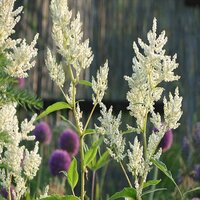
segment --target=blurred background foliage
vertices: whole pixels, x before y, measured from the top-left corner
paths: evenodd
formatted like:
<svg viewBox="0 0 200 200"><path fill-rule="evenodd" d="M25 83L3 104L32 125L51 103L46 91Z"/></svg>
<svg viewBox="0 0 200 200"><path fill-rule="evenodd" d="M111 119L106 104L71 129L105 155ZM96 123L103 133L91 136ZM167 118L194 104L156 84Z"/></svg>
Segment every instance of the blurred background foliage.
<svg viewBox="0 0 200 200"><path fill-rule="evenodd" d="M177 84L180 88L180 92L184 99L183 106L183 110L184 114L181 121L181 126L174 133L174 143L172 148L164 154L163 158L174 176L178 174L182 165L181 158L182 141L185 135L190 142L193 140L194 125L200 120L200 58L199 54L200 50L200 1L180 0L169 0L167 1L159 0L76 0L69 0L69 6L76 14L79 10L83 24L84 38L90 38L90 45L94 53L94 60L90 69L81 75L83 79L90 80L92 75L96 74L97 69L108 59L109 63L109 87L105 99L108 105L114 104L114 111L123 110L123 124L127 123L132 124L134 120L128 116L126 108L127 103L126 98L126 94L128 87L122 76L132 74L132 61L133 55L132 44L139 37L146 41L146 35L152 25L153 17L156 17L158 21L158 32L165 30L168 37L168 42L166 47L168 55L174 55L176 52L178 56L179 69L175 72L181 76L181 80L169 86L165 85L167 89L174 89ZM31 41L35 33L39 32L40 36L38 44L39 52L36 67L31 70L30 74L30 78L26 80L26 88L32 90L40 97L44 100L44 108L63 97L56 85L51 81L44 63L47 47L54 49L56 48L52 41L51 34L51 23L49 7L50 0L17 0L15 6L24 5L24 11L22 19L16 28L16 36L24 37ZM104 169L99 172L97 179L105 178L105 183L103 189L103 194L111 194L122 188L125 183L125 178L119 178L122 174L119 168L115 163L111 161L106 168L107 174L104 178ZM43 119L51 124L52 129L57 130L56 126L59 126L61 118L59 112ZM166 196L169 192L162 192L163 196L159 194L158 199L170 199L172 194L174 199L176 199L173 185L166 179L164 179L165 186L170 189L170 197L166 198ZM90 99L92 93L82 85L77 95L79 99ZM46 157L43 164L47 165L51 149L56 148L57 137L61 133L55 133L53 142L46 152ZM47 184L49 181L49 174L48 170L43 170L44 175L42 183ZM87 113L90 108L90 101L85 101L82 105L82 109ZM190 156L189 163L200 162L200 158L195 157L195 162ZM61 113L66 116L70 117L70 113ZM128 135L130 141L132 136ZM98 108L96 114L98 116ZM98 194L98 187L96 192Z"/></svg>

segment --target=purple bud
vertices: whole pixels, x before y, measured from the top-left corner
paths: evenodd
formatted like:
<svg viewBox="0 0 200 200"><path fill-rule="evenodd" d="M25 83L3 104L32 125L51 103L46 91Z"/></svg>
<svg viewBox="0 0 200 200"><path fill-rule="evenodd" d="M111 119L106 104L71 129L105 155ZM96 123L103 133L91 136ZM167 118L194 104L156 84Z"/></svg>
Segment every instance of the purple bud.
<svg viewBox="0 0 200 200"><path fill-rule="evenodd" d="M18 78L18 86L20 89L24 89L25 85L25 78Z"/></svg>
<svg viewBox="0 0 200 200"><path fill-rule="evenodd" d="M197 181L200 181L200 164L196 164L194 167L193 174L193 179Z"/></svg>
<svg viewBox="0 0 200 200"><path fill-rule="evenodd" d="M67 151L71 156L73 156L77 155L79 148L80 143L79 140L79 136L74 131L70 129L66 129L60 136L59 141L60 148Z"/></svg>
<svg viewBox="0 0 200 200"><path fill-rule="evenodd" d="M33 135L35 135L35 140L41 142L39 143L48 144L51 142L52 134L51 130L49 126L46 122L40 122L40 123L36 125L35 129L33 131Z"/></svg>
<svg viewBox="0 0 200 200"><path fill-rule="evenodd" d="M170 129L166 131L164 135L159 144L159 147L162 148L163 153L164 152L168 151L171 147L173 142L173 133L171 129ZM158 132L158 129L154 128L153 127L153 131L154 133Z"/></svg>
<svg viewBox="0 0 200 200"><path fill-rule="evenodd" d="M6 188L4 187L0 189L0 196L5 197L3 198L8 199L8 192ZM12 200L16 199L14 197L14 193L13 195L14 191L14 187L12 185L10 188L11 200Z"/></svg>
<svg viewBox="0 0 200 200"><path fill-rule="evenodd" d="M200 200L200 198L197 197L193 197L192 200Z"/></svg>
<svg viewBox="0 0 200 200"><path fill-rule="evenodd" d="M173 141L173 133L171 129L167 130L167 131L161 140L159 145L162 149L164 153L165 152L167 151L171 148Z"/></svg>
<svg viewBox="0 0 200 200"><path fill-rule="evenodd" d="M68 171L71 161L71 159L69 155L66 151L58 149L59 150L55 150L52 154L49 161L49 165L50 171L53 176L60 175L61 175L60 172L63 171Z"/></svg>

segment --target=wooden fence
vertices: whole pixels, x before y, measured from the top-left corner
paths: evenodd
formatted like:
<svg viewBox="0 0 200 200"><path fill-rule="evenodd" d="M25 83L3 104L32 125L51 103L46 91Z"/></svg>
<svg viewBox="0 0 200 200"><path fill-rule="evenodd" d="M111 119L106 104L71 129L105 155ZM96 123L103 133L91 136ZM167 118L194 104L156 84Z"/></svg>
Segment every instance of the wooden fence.
<svg viewBox="0 0 200 200"><path fill-rule="evenodd" d="M84 37L89 38L94 54L94 60L90 69L87 73L83 74L83 78L90 79L91 75L95 74L98 67L108 59L110 68L109 77L109 87L105 99L113 101L125 101L126 93L128 89L127 83L123 79L123 75L131 75L132 71L131 67L133 54L132 43L139 37L146 41L146 34L152 25L153 17L158 18L158 31L165 30L168 37L167 52L171 55L178 53L178 61L180 66L177 72L181 76L181 80L177 83L180 87L181 93L184 97L184 116L181 121L187 125L187 132L191 132L192 124L195 120L200 120L200 103L199 99L200 89L200 32L200 8L186 4L190 0L170 0L166 1L160 0L69 0L69 6L75 12L80 11L81 17L83 23ZM55 50L55 46L52 42L51 33L51 24L49 8L49 0L22 0L17 2L24 5L24 13L21 21L17 28L17 32L22 36L31 40L36 32L40 32L40 37L38 45L39 53L36 67L30 72L29 87L33 89L38 95L44 98L59 98L61 95L59 91L49 78L45 64L44 65L45 54L47 46ZM79 94L79 98L90 98L90 91L81 88Z"/></svg>

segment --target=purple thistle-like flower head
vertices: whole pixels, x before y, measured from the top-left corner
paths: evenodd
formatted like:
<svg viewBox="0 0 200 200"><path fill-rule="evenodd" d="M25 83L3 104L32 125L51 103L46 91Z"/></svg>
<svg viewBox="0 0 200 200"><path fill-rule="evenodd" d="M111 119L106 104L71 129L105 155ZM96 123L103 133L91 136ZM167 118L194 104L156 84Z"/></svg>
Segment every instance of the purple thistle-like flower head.
<svg viewBox="0 0 200 200"><path fill-rule="evenodd" d="M3 198L8 199L8 192L6 188L4 187L0 189L0 196L5 197ZM12 185L10 188L11 200L15 200L14 196L13 192L14 194L14 188Z"/></svg>
<svg viewBox="0 0 200 200"><path fill-rule="evenodd" d="M200 198L197 197L193 197L192 200L200 200Z"/></svg>
<svg viewBox="0 0 200 200"><path fill-rule="evenodd" d="M79 138L79 136L74 131L70 129L66 129L60 136L59 141L60 148L67 151L71 156L73 156L77 155L79 148L80 143Z"/></svg>
<svg viewBox="0 0 200 200"><path fill-rule="evenodd" d="M173 143L173 133L171 129L167 130L167 131L163 137L159 145L162 149L164 153L165 152L168 151L171 147Z"/></svg>
<svg viewBox="0 0 200 200"><path fill-rule="evenodd" d="M50 171L53 176L60 175L61 175L60 172L63 171L68 171L71 161L71 159L69 155L66 151L58 149L59 150L55 150L52 154L49 161L49 165Z"/></svg>
<svg viewBox="0 0 200 200"><path fill-rule="evenodd" d="M200 181L200 164L196 164L194 167L193 174L193 179L197 181Z"/></svg>
<svg viewBox="0 0 200 200"><path fill-rule="evenodd" d="M35 135L35 140L38 141L43 144L49 144L51 141L52 136L52 132L49 126L46 122L40 122L40 123L36 125L35 129L33 131L33 135Z"/></svg>
<svg viewBox="0 0 200 200"><path fill-rule="evenodd" d="M159 147L162 148L163 153L164 152L168 151L171 147L173 143L173 133L171 129L170 129L166 131L164 135L159 144ZM158 129L154 128L153 127L153 131L154 133L158 132Z"/></svg>

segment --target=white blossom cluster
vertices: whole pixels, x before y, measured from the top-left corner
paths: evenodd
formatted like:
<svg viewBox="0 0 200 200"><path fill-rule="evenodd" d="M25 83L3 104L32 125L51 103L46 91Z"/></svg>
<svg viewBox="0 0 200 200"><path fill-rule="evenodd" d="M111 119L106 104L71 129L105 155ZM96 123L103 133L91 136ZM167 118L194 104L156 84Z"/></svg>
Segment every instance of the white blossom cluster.
<svg viewBox="0 0 200 200"><path fill-rule="evenodd" d="M4 55L8 61L6 66L4 66L6 71L10 76L15 77L20 77L20 78L28 76L27 71L34 66L35 62L36 61L32 61L37 54L37 49L35 48L36 42L38 38L38 34L37 33L34 39L29 46L25 40L20 39L14 40L10 36L15 32L14 29L13 29L20 19L19 15L22 11L22 7L17 8L19 9L13 10L15 0L1 0L0 3L0 54Z"/></svg>
<svg viewBox="0 0 200 200"><path fill-rule="evenodd" d="M52 36L55 43L57 47L57 52L62 55L64 60L61 65L56 63L56 56L53 56L49 48L47 51L47 55L46 64L49 71L50 76L55 83L62 89L65 82L65 74L67 71L71 79L71 81L69 89L68 94L64 94L65 98L69 104L73 107L74 101L76 94L76 90L75 86L80 80L80 75L82 71L90 67L91 63L93 59L93 54L91 49L89 46L89 40L83 40L82 24L80 20L80 16L79 12L75 17L72 17L72 11L69 10L67 0L52 0L50 6L51 13L52 19ZM101 66L97 74L97 78L92 77L92 87L94 94L92 95L93 103L96 104L101 102L105 92L107 88L108 66L108 62L107 60L102 68ZM82 117L80 116L76 116L77 119Z"/></svg>
<svg viewBox="0 0 200 200"><path fill-rule="evenodd" d="M92 98L93 99L93 103L100 103L102 100L105 93L105 91L107 88L108 71L109 71L108 65L108 61L107 60L102 68L101 66L99 71L97 71L97 82L93 76L92 79L92 88L94 92L95 96L94 94Z"/></svg>
<svg viewBox="0 0 200 200"><path fill-rule="evenodd" d="M104 141L111 156L112 157L117 161L119 162L123 160L126 155L125 150L125 140L122 133L119 129L119 127L121 123L121 113L119 113L117 117L113 116L112 113L112 107L107 111L106 107L102 102L100 105L102 109L101 111L101 115L103 115L97 119L101 122L101 126L100 127L96 126L96 131L99 133L104 135Z"/></svg>
<svg viewBox="0 0 200 200"><path fill-rule="evenodd" d="M141 177L143 174L145 170L145 164L143 154L143 148L139 141L137 137L135 137L133 146L130 142L130 146L131 150L132 151L128 150L128 156L129 160L128 169L133 175L135 178L135 186L137 190L139 187L139 182L138 177Z"/></svg>
<svg viewBox="0 0 200 200"><path fill-rule="evenodd" d="M52 56L51 50L47 49L47 54L46 65L49 71L50 76L55 83L60 87L63 87L63 85L65 81L65 74L62 66L60 63L59 65L57 64L55 56Z"/></svg>
<svg viewBox="0 0 200 200"><path fill-rule="evenodd" d="M0 163L1 167L0 172L0 181L2 186L8 189L13 185L14 187L13 193L14 199L19 200L23 197L27 190L27 180L31 180L35 176L41 162L41 158L38 153L38 144L36 144L34 150L30 152L20 143L25 140L33 140L36 138L28 135L34 128L33 122L35 121L36 115L33 116L29 122L26 118L19 127L19 122L16 113L16 108L17 104L8 102L4 105L0 105L0 132L1 136L0 145ZM0 54L5 60L5 66L2 66L5 73L12 77L18 77L20 78L28 76L27 71L34 66L35 62L33 59L37 55L36 42L38 38L38 34L37 33L30 45L28 45L25 39L12 39L11 37L14 32L15 25L19 22L20 18L19 14L22 12L22 6L13 11L15 0L0 0ZM0 98L6 98L3 94ZM6 84L0 87L7 87Z"/></svg>
<svg viewBox="0 0 200 200"><path fill-rule="evenodd" d="M72 19L72 12L68 10L67 0L52 0L50 6L53 24L52 31L53 38L57 47L58 51L63 57L67 66L73 67L75 71L75 78L78 82L80 75L81 71L89 67L93 59L93 55L90 47L89 46L89 40L82 41L83 39L83 33L81 29L82 24L80 21L80 13L77 14L76 18ZM56 80L62 80L63 74L57 70L58 74L56 76L55 74L56 70L53 68L58 67L61 68L59 65L55 65L47 68L50 70L50 74L52 77L52 74L57 77L62 76ZM57 82L57 84L62 85L62 81L61 83ZM48 52L48 58L50 55ZM48 65L52 63L47 63ZM54 73L51 72L54 71Z"/></svg>
<svg viewBox="0 0 200 200"><path fill-rule="evenodd" d="M32 124L35 120L36 116L35 114L29 122L26 118L21 124L21 126L19 129L18 120L16 114L16 104L8 104L0 107L0 134L5 133L7 134L8 142L0 142L0 150L1 148L0 157L0 164L6 167L0 170L0 179L4 187L9 188L13 183L15 186L14 195L16 200L20 200L23 195L25 194L26 190L26 183L27 179L30 180L35 176L39 168L41 162L41 158L38 153L38 144L35 145L35 149L29 152L25 146L20 145L21 141L26 140L32 140L35 138L27 135L35 128Z"/></svg>
<svg viewBox="0 0 200 200"><path fill-rule="evenodd" d="M138 183L137 180L145 181L151 165L151 158L159 158L161 154L161 150L157 151L157 148L163 136L168 129L175 129L179 126L178 122L182 114L181 108L182 102L182 97L179 97L178 87L175 91L175 95L174 98L170 92L168 102L165 96L163 100L164 106L164 118L163 120L159 113L155 113L154 108L155 102L161 99L162 94L165 89L158 85L163 81L168 82L178 80L179 76L174 75L174 70L179 66L176 62L176 54L172 57L165 55L165 51L163 48L167 41L164 30L158 37L156 32L157 28L157 22L154 18L152 30L148 31L147 37L149 44L145 44L141 39L138 39L139 48L134 41L133 46L136 55L133 59L133 73L131 77L125 76L125 78L128 82L130 90L127 94L127 98L129 102L128 108L130 111L130 115L136 118L137 128L141 134L146 134L146 129L147 117L150 116L150 121L153 123L154 127L158 129L158 132L150 134L148 140L146 149L144 150L136 138L133 145L131 145L131 152L129 149L128 154L129 161L128 168L130 172L132 172L135 178L135 186L138 187ZM146 151L145 155L142 155L142 152ZM141 187L138 191L141 192ZM143 53L139 50L142 49Z"/></svg>

